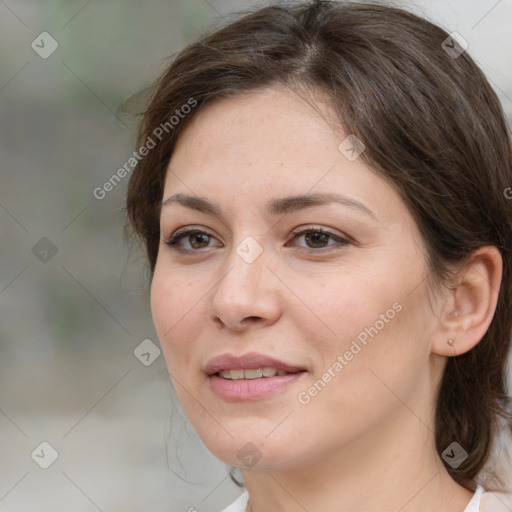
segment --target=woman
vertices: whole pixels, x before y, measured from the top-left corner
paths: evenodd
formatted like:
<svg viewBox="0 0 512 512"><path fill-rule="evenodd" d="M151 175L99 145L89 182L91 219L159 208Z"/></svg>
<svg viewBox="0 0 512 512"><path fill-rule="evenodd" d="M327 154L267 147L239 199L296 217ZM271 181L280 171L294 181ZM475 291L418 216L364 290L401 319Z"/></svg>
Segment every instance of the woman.
<svg viewBox="0 0 512 512"><path fill-rule="evenodd" d="M138 142L141 158L130 180L127 202L129 226L144 242L150 268L152 314L174 388L190 421L212 454L232 466L242 468L246 490L226 511L425 511L470 512L479 510L483 491L504 490L503 475L498 474L491 455L499 427L512 428L504 375L512 322L512 203L507 192L512 183L512 154L509 133L499 101L479 68L467 54L463 40L406 11L377 5L319 1L266 7L235 20L184 49L157 82L142 121Z"/></svg>

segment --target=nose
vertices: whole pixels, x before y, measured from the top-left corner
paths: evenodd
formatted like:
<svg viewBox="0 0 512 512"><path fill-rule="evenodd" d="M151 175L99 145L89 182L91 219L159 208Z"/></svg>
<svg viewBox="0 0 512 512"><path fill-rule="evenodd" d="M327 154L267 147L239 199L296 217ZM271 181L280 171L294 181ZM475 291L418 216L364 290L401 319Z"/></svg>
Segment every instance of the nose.
<svg viewBox="0 0 512 512"><path fill-rule="evenodd" d="M282 314L282 305L279 292L279 281L267 266L268 260L263 252L253 263L247 263L234 250L218 283L213 289L209 312L209 317L221 327L227 328L237 332L242 332L252 325L268 326L276 322Z"/></svg>

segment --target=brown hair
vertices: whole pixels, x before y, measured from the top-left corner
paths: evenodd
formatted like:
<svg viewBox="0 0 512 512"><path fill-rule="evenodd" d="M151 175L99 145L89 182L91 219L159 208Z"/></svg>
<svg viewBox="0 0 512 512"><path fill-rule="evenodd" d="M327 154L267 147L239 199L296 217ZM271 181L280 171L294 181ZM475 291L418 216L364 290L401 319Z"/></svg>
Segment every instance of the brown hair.
<svg viewBox="0 0 512 512"><path fill-rule="evenodd" d="M484 245L495 245L501 252L504 268L496 312L489 329L479 344L463 355L449 358L438 392L435 414L435 435L439 455L455 440L469 453L467 459L458 467L445 466L455 481L474 491L478 475L488 460L501 422L510 430L512 424L506 387L506 366L512 322L512 202L505 197L512 180L512 153L510 136L500 102L480 69L465 51L458 56L448 53L448 48L458 48L446 32L434 24L401 9L373 4L315 1L265 7L245 15L202 37L179 53L155 85L138 133L138 147L153 141L158 142L137 165L130 179L127 198L128 229L144 242L152 277L160 243L159 215L167 167L181 130L212 100L276 85L324 92L346 132L355 135L367 146L361 157L399 192L415 219L424 239L431 276L436 283L448 282L452 264L465 261L471 252ZM185 112L183 105L197 105L176 124L168 123L171 115Z"/></svg>

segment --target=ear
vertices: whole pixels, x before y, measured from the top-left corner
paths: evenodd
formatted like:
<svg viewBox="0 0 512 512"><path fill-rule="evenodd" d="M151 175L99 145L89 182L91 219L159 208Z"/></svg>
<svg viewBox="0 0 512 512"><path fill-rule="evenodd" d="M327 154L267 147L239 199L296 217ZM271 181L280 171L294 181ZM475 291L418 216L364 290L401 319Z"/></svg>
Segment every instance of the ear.
<svg viewBox="0 0 512 512"><path fill-rule="evenodd" d="M484 336L490 325L496 309L502 276L503 264L501 254L495 246L484 246L475 251L457 274L455 287L450 290L440 318L441 323L432 345L432 353L444 356L456 356L467 352L476 346Z"/></svg>

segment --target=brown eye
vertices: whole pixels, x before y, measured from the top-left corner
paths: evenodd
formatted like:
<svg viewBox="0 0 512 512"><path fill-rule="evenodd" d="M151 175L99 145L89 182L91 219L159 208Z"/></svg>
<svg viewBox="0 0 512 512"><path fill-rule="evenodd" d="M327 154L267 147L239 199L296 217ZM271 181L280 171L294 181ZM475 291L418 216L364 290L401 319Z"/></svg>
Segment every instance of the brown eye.
<svg viewBox="0 0 512 512"><path fill-rule="evenodd" d="M165 241L165 244L176 250L183 251L196 251L196 250L208 248L210 241L215 237L204 231L195 229L193 230L188 230L179 232L173 235L169 241Z"/></svg>
<svg viewBox="0 0 512 512"><path fill-rule="evenodd" d="M313 248L320 248L326 246L328 243L330 236L322 232L310 232L305 235L305 239L310 246L312 245Z"/></svg>
<svg viewBox="0 0 512 512"><path fill-rule="evenodd" d="M317 249L322 249L336 246L340 247L348 245L350 243L348 240L333 233L320 228L311 228L294 233L293 242L299 239L304 238L306 245L299 245L301 248L314 252L322 252ZM332 243L328 242L332 241Z"/></svg>
<svg viewBox="0 0 512 512"><path fill-rule="evenodd" d="M196 248L195 249L199 248L203 248L207 246L209 241L209 236L203 233L196 233L198 234L193 234L188 237L188 239L192 247Z"/></svg>

